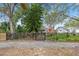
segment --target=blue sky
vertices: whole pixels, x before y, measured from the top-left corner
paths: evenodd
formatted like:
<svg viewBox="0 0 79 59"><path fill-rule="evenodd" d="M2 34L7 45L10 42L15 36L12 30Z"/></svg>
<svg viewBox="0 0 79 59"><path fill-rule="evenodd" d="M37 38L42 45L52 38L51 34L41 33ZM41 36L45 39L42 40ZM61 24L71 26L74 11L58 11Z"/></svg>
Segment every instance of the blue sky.
<svg viewBox="0 0 79 59"><path fill-rule="evenodd" d="M0 12L0 22L8 21L9 20L8 16L7 16L4 14Z"/></svg>
<svg viewBox="0 0 79 59"><path fill-rule="evenodd" d="M71 16L79 16L79 8L78 10L74 10L70 9L69 14Z"/></svg>

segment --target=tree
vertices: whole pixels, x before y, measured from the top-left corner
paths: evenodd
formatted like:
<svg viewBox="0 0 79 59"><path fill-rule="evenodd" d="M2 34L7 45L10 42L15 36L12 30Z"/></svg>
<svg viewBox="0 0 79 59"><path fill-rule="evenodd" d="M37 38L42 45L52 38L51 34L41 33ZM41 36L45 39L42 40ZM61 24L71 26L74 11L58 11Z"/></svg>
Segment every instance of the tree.
<svg viewBox="0 0 79 59"><path fill-rule="evenodd" d="M13 24L12 15L13 17L14 8L16 4L4 4L3 3L4 7L0 9L0 12L2 12L8 16L9 18L10 30L11 34L12 33L14 32L13 28L14 30Z"/></svg>
<svg viewBox="0 0 79 59"><path fill-rule="evenodd" d="M49 27L52 27L53 25L53 29L55 25L61 22L64 22L62 21L68 17L63 15L66 15L68 6L67 4L54 4L52 5L53 7L51 12L45 11L44 16L45 22L48 26L49 24Z"/></svg>
<svg viewBox="0 0 79 59"><path fill-rule="evenodd" d="M9 21L10 29L10 33L14 33L15 27L14 26L13 15L16 10L16 7L17 3L4 3L3 6L5 6L0 8L0 12L1 12L5 14L9 17ZM27 9L26 5L22 3L19 5L21 6L23 10Z"/></svg>
<svg viewBox="0 0 79 59"><path fill-rule="evenodd" d="M27 32L38 32L40 29L42 25L42 22L41 17L43 13L43 9L41 5L42 4L31 4L31 6L28 10L23 21L24 27Z"/></svg>
<svg viewBox="0 0 79 59"><path fill-rule="evenodd" d="M71 20L65 24L65 27L78 27L79 25L79 21L72 19L74 20Z"/></svg>
<svg viewBox="0 0 79 59"><path fill-rule="evenodd" d="M54 3L54 4L51 4L51 10L50 11L52 11L52 12L47 11L47 12L45 11L45 13L44 16L46 20L45 21L47 24L52 25L54 23L54 24L58 24L60 22L63 21L62 17L65 18L68 17L72 19L78 20L78 19L76 19L75 17L73 17L69 14L71 12L71 10L79 10L79 4L74 4L74 3L71 3L71 4L64 4L62 3L62 4L56 4ZM51 13L53 13L52 18L49 17L51 15ZM49 21L49 18L52 19L52 20ZM58 18L59 20L55 19ZM62 16L61 15L62 14ZM54 17L55 16L55 18ZM52 20L54 20L52 21ZM54 14L55 14L55 15ZM54 16L53 16L54 15ZM45 16L46 16L46 17ZM61 16L61 17L60 16ZM53 18L53 19L52 18ZM60 18L61 18L61 19ZM55 22L54 21L55 21ZM50 24L51 23L51 24Z"/></svg>

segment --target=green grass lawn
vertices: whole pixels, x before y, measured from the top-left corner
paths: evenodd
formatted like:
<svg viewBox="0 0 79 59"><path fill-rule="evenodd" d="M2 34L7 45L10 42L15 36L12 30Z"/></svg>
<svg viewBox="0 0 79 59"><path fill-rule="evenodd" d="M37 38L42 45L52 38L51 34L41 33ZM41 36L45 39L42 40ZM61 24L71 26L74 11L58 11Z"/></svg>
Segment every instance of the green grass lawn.
<svg viewBox="0 0 79 59"><path fill-rule="evenodd" d="M59 33L60 34L56 34L48 35L47 38L48 40L59 41L79 41L79 34L71 34Z"/></svg>

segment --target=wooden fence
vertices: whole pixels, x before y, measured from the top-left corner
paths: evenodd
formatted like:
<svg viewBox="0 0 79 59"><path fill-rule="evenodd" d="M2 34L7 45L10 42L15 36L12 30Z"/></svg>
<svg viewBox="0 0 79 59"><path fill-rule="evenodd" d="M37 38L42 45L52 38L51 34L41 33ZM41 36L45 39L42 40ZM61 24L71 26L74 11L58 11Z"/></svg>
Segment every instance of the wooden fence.
<svg viewBox="0 0 79 59"><path fill-rule="evenodd" d="M72 33L67 34L69 33L63 33L59 34L55 33L41 33L43 32L37 33L32 33L34 32L30 33L26 33L22 32L23 33L12 33L14 34L8 33L0 33L0 40L19 40L17 39L24 40L45 40L49 39L50 40L49 38L53 39L57 39L58 37L58 39L63 37L64 38L66 39L66 37L72 36L72 34ZM74 37L78 36L76 37L78 37L79 34L73 34L73 35L77 35L75 36Z"/></svg>
<svg viewBox="0 0 79 59"><path fill-rule="evenodd" d="M6 39L9 40L19 39L23 40L21 39L26 40L45 40L46 38L46 33L25 33L21 32L23 33L16 33L10 34L12 33L7 33L6 37L7 35Z"/></svg>
<svg viewBox="0 0 79 59"><path fill-rule="evenodd" d="M6 40L6 33L0 33L0 41L5 40Z"/></svg>

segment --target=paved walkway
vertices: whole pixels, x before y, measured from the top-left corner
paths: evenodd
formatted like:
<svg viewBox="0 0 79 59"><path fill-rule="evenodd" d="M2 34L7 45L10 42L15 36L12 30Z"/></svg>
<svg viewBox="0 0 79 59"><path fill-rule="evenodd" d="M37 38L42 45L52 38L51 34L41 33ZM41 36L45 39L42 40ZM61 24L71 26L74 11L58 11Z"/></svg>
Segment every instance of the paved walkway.
<svg viewBox="0 0 79 59"><path fill-rule="evenodd" d="M79 48L79 43L77 42L73 43L75 42L70 43L72 42L58 42L44 41L24 41L18 40L20 41L16 40L18 41L1 41L0 44L0 48Z"/></svg>

